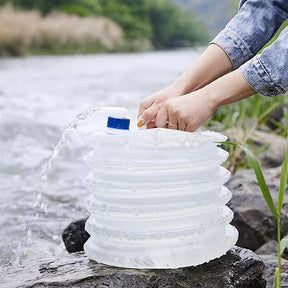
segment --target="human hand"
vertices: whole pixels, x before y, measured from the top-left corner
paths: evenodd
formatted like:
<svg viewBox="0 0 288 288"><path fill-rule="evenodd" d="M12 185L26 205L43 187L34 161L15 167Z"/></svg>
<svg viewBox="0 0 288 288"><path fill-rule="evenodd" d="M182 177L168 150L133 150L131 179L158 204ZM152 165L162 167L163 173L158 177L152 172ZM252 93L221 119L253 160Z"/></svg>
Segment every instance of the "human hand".
<svg viewBox="0 0 288 288"><path fill-rule="evenodd" d="M158 112L166 102L179 96L185 95L193 91L199 90L233 69L232 64L230 59L224 50L217 45L211 43L201 56L194 64L169 86L166 88L149 96L142 101L139 109L138 118L139 119L138 128L146 124L147 128L152 128L156 127L155 120Z"/></svg>
<svg viewBox="0 0 288 288"><path fill-rule="evenodd" d="M169 86L157 92L152 94L141 101L140 108L139 107L138 117L139 121L137 125L141 127L146 124L147 128L155 128L155 122L156 116L158 112L167 101L176 97L180 96L182 91L176 87L172 85Z"/></svg>
<svg viewBox="0 0 288 288"><path fill-rule="evenodd" d="M256 91L251 87L243 76L241 71L238 69L214 81L208 85L200 89L180 97L168 100L161 108L158 112L155 121L155 127L175 129L186 131L194 131L205 123L212 114L218 107L241 100L253 95Z"/></svg>
<svg viewBox="0 0 288 288"><path fill-rule="evenodd" d="M187 131L191 132L194 131L204 124L209 117L210 117L217 107L213 103L208 95L201 90L193 92L183 96L172 99L166 102L158 112L155 121L155 127L159 127Z"/></svg>

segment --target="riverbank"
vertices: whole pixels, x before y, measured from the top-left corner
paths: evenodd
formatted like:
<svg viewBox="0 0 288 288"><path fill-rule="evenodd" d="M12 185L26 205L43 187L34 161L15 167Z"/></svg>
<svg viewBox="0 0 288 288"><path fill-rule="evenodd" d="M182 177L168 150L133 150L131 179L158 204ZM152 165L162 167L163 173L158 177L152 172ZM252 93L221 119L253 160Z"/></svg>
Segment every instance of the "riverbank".
<svg viewBox="0 0 288 288"><path fill-rule="evenodd" d="M42 16L38 11L30 10L32 11L17 10L10 6L5 6L0 9L0 56L18 56L30 54L38 55L45 54L82 54L103 52L130 51L149 50L151 47L150 41L146 39L142 39L130 41L126 39L122 28L112 20L105 17L97 17L93 16L85 17L80 17L76 15L70 15L63 12L53 12L46 16Z"/></svg>

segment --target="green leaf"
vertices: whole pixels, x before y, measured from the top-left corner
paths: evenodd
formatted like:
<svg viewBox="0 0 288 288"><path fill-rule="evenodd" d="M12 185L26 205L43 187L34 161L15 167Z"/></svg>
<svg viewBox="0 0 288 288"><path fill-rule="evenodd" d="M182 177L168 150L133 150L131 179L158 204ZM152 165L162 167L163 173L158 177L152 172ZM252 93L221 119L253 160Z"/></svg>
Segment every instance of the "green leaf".
<svg viewBox="0 0 288 288"><path fill-rule="evenodd" d="M261 169L258 161L255 155L246 147L238 144L238 145L246 153L249 166L251 166L254 170L258 183L264 198L271 212L276 219L278 218L278 215L272 198L271 194L267 185Z"/></svg>
<svg viewBox="0 0 288 288"><path fill-rule="evenodd" d="M281 255L284 251L286 247L287 249L288 245L288 238L283 238L282 240L281 238L280 247L280 253Z"/></svg>
<svg viewBox="0 0 288 288"><path fill-rule="evenodd" d="M225 142L221 142L218 144L224 144L232 146L237 146L241 148L246 154L249 166L251 166L252 167L254 171L260 188L264 198L271 212L276 219L278 219L278 216L276 208L273 200L271 194L267 185L261 169L258 161L255 155L246 147L233 142L227 141Z"/></svg>
<svg viewBox="0 0 288 288"><path fill-rule="evenodd" d="M280 185L279 190L277 207L277 211L280 216L282 208L285 192L286 191L287 179L288 158L288 138L287 141L285 152L284 160L282 165L281 176Z"/></svg>
<svg viewBox="0 0 288 288"><path fill-rule="evenodd" d="M238 127L242 127L244 125L242 125L244 120L246 116L247 105L246 105L245 101L241 101L240 104L240 111L238 123Z"/></svg>
<svg viewBox="0 0 288 288"><path fill-rule="evenodd" d="M277 282L278 282L277 278L278 280L278 268L276 268L275 271L273 284L273 288L278 288Z"/></svg>
<svg viewBox="0 0 288 288"><path fill-rule="evenodd" d="M281 282L280 285L279 287L278 274L279 272L277 267L275 270L273 285L273 288L281 288Z"/></svg>

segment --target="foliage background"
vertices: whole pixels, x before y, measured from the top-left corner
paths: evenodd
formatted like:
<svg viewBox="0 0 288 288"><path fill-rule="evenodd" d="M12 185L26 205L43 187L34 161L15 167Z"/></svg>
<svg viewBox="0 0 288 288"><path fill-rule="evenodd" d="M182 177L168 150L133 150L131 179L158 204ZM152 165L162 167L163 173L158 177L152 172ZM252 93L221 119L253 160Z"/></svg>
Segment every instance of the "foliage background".
<svg viewBox="0 0 288 288"><path fill-rule="evenodd" d="M40 11L43 17L49 17L55 11L76 15L80 17L105 17L113 21L123 29L125 44L115 47L115 50L138 50L142 44L141 40L149 41L151 48L162 49L193 46L206 44L209 40L209 33L205 26L193 13L174 3L167 0L123 0L119 1L111 0L0 0L0 6L11 5L17 9L34 10ZM140 39L140 45L129 45L129 43L137 43ZM88 29L94 29L93 26Z"/></svg>

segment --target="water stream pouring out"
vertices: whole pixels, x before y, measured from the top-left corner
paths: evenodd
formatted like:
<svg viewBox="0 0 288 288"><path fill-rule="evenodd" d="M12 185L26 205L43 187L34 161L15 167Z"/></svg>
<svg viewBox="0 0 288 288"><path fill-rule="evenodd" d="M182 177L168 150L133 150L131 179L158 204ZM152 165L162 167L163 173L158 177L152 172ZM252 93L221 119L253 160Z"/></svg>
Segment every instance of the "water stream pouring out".
<svg viewBox="0 0 288 288"><path fill-rule="evenodd" d="M84 158L90 170L86 180L91 189L91 196L89 208L90 216L86 224L86 229L91 236L84 246L87 257L101 263L115 266L133 268L174 268L197 265L221 256L234 246L238 237L238 231L229 224L233 217L232 211L225 205L231 198L231 193L223 184L229 179L230 173L220 165L226 160L228 153L217 146L218 142L225 141L226 137L221 134L209 131L192 133L168 129L130 130L122 128L112 127L115 133L104 129L106 118L101 129L97 129L87 137L87 141L92 151ZM121 111L106 109L109 115L123 120L125 112L122 107Z"/></svg>
<svg viewBox="0 0 288 288"><path fill-rule="evenodd" d="M108 116L112 113L116 115L126 115L128 118L129 116L127 109L119 107L95 107L86 110L83 112L77 115L75 119L67 126L62 135L60 139L55 146L53 150L52 155L48 160L44 166L42 170L42 180L47 180L48 174L52 166L53 161L57 158L58 154L59 154L63 144L67 141L67 137L68 133L72 131L77 129L83 122L87 121L90 117L94 117L95 122L92 128L97 130L103 128L104 122L103 124L103 119L107 119Z"/></svg>

